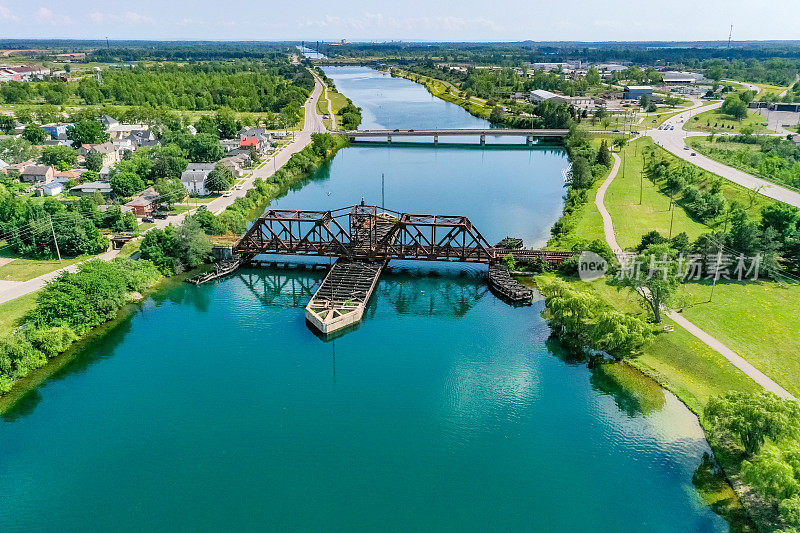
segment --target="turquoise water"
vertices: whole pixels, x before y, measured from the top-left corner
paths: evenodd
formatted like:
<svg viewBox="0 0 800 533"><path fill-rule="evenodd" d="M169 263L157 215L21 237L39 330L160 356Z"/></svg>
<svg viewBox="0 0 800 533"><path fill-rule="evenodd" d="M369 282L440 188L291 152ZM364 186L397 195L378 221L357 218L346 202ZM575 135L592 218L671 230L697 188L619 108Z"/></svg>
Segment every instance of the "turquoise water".
<svg viewBox="0 0 800 533"><path fill-rule="evenodd" d="M173 530L383 531L434 530L473 531L502 530L636 532L641 531L727 531L727 524L700 501L690 479L708 449L695 418L674 397L652 386L631 393L601 371L573 361L550 340L540 303L524 308L509 307L487 291L480 266L443 268L406 262L382 277L361 326L332 342L322 342L306 327L302 310L323 274L307 270L245 269L222 281L202 286L174 283L148 299L132 316L86 346L73 362L0 420L0 531ZM277 202L287 208L337 207L380 194L380 172L386 173L387 205L397 210L467 213L490 241L509 233L542 240L560 208L562 153L542 150L358 146L345 149L310 183ZM369 107L338 75L360 73L358 68L328 73L358 106ZM375 77L365 90L378 89L406 81ZM429 112L453 113L445 102L433 101Z"/></svg>

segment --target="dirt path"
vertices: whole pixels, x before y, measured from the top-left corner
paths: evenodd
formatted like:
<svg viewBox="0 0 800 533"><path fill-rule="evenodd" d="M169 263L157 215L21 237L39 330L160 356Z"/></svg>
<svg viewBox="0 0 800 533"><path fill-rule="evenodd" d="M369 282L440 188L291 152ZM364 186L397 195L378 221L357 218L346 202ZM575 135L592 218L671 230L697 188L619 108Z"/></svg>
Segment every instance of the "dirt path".
<svg viewBox="0 0 800 533"><path fill-rule="evenodd" d="M720 354L748 376L768 390L784 398L795 399L791 394L721 342L688 320L681 314L673 311L669 311L664 313L671 319L705 344ZM604 204L605 194L618 173L621 161L620 157L615 152L613 156L614 164L609 175L601 185L596 194L595 203L602 217L605 239L612 251L619 257L622 251L616 239L612 218Z"/></svg>

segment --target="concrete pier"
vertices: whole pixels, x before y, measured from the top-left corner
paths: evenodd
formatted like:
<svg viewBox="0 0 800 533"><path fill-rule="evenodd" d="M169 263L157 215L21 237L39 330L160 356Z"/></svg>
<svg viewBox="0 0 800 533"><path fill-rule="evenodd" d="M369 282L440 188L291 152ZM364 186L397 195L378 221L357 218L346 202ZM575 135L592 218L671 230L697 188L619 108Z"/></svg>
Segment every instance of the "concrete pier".
<svg viewBox="0 0 800 533"><path fill-rule="evenodd" d="M363 316L365 307L369 300L386 263L382 262L352 262L339 259L333 266L324 279L319 288L305 309L305 315L308 322L322 334L327 335L360 322Z"/></svg>

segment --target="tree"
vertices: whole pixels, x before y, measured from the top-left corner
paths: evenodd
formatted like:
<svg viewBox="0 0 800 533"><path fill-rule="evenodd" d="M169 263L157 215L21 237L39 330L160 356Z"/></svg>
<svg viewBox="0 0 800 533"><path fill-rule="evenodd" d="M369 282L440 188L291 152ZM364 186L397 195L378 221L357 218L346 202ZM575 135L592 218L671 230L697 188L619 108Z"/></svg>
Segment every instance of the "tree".
<svg viewBox="0 0 800 533"><path fill-rule="evenodd" d="M800 222L800 211L796 208L787 204L776 202L764 207L761 212L761 226L762 230L773 229L780 238L784 240L794 233Z"/></svg>
<svg viewBox="0 0 800 533"><path fill-rule="evenodd" d="M212 191L217 192L224 191L231 187L234 181L234 177L232 171L226 166L220 163L218 163L212 171L208 175L206 182L206 188Z"/></svg>
<svg viewBox="0 0 800 533"><path fill-rule="evenodd" d="M30 142L23 138L9 138L0 140L0 159L9 164L15 164L24 162L35 157L38 151Z"/></svg>
<svg viewBox="0 0 800 533"><path fill-rule="evenodd" d="M183 200L187 194L186 188L181 181L177 179L160 178L155 181L154 188L159 193L161 202L171 209L174 204Z"/></svg>
<svg viewBox="0 0 800 533"><path fill-rule="evenodd" d="M0 115L0 131L4 134L9 135L13 133L16 127L16 120L12 116L4 115Z"/></svg>
<svg viewBox="0 0 800 533"><path fill-rule="evenodd" d="M201 226L199 222L190 218L184 221L179 231L178 240L178 244L179 258L182 264L189 268L195 268L204 263L210 260L211 253L213 246L209 238Z"/></svg>
<svg viewBox="0 0 800 533"><path fill-rule="evenodd" d="M641 108L646 109L650 106L651 102L651 96L647 94L643 94L640 99L639 104Z"/></svg>
<svg viewBox="0 0 800 533"><path fill-rule="evenodd" d="M103 165L103 156L98 152L94 150L90 150L85 156L85 166L88 170L98 172L102 169Z"/></svg>
<svg viewBox="0 0 800 533"><path fill-rule="evenodd" d="M766 439L776 439L784 433L797 431L800 424L800 403L784 400L770 392L749 393L734 391L721 396L711 398L704 409L704 417L715 439L726 440L741 445L746 453L751 456L759 451Z"/></svg>
<svg viewBox="0 0 800 533"><path fill-rule="evenodd" d="M641 265L641 269L634 269L628 272L624 271L619 284L633 289L641 296L644 302L653 314L654 323L661 323L661 309L669 305L680 283L677 270L676 253L667 243L649 245L635 261Z"/></svg>
<svg viewBox="0 0 800 533"><path fill-rule="evenodd" d="M26 125L24 130L22 134L22 137L34 145L38 145L43 143L46 139L48 135L47 132L38 125L33 123L31 123Z"/></svg>
<svg viewBox="0 0 800 533"><path fill-rule="evenodd" d="M613 145L618 148L617 149L619 153L624 148L627 143L627 139L624 137L615 137L613 141Z"/></svg>
<svg viewBox="0 0 800 533"><path fill-rule="evenodd" d="M103 143L109 140L109 136L102 124L98 121L89 119L85 119L77 122L67 128L67 138L73 141L74 146L80 146L84 144L98 144Z"/></svg>
<svg viewBox="0 0 800 533"><path fill-rule="evenodd" d="M490 114L489 121L495 124L500 124L503 120L503 109L499 106L494 106Z"/></svg>
<svg viewBox="0 0 800 533"><path fill-rule="evenodd" d="M123 171L119 172L114 172L110 180L112 190L116 196L127 197L132 196L145 188L145 184L141 177L137 173L129 171Z"/></svg>
<svg viewBox="0 0 800 533"><path fill-rule="evenodd" d="M613 159L611 154L609 148L607 140L603 139L600 146L598 150L596 161L597 163L602 165L608 167L612 165Z"/></svg>
<svg viewBox="0 0 800 533"><path fill-rule="evenodd" d="M240 128L240 125L237 121L234 112L229 108L220 108L215 115L216 125L220 138L226 139L235 138Z"/></svg>
<svg viewBox="0 0 800 533"><path fill-rule="evenodd" d="M601 84L601 77L596 67L593 66L589 68L585 77L586 82L591 86L595 86Z"/></svg>
<svg viewBox="0 0 800 533"><path fill-rule="evenodd" d="M720 109L721 113L729 115L737 120L741 120L747 117L747 104L741 100L738 94L732 94L726 97Z"/></svg>
<svg viewBox="0 0 800 533"><path fill-rule="evenodd" d="M591 168L589 162L583 157L579 156L575 156L568 172L568 181L575 189L586 189L592 186L594 182L594 178L591 172Z"/></svg>
<svg viewBox="0 0 800 533"><path fill-rule="evenodd" d="M189 147L189 159L193 162L215 162L222 158L223 154L223 150L217 138L212 135L205 133L198 133L191 141Z"/></svg>
<svg viewBox="0 0 800 533"><path fill-rule="evenodd" d="M613 309L606 310L599 315L595 322L592 334L593 348L604 351L615 358L620 359L631 355L638 351L652 335L650 328L644 321L634 316Z"/></svg>
<svg viewBox="0 0 800 533"><path fill-rule="evenodd" d="M70 168L76 164L77 160L77 152L69 146L55 145L57 146L48 146L43 149L40 158L41 164L56 166L62 163L68 164Z"/></svg>
<svg viewBox="0 0 800 533"><path fill-rule="evenodd" d="M594 110L592 122L594 124L596 120L600 120L601 121L607 118L608 116L608 112L606 108L602 106L598 107Z"/></svg>
<svg viewBox="0 0 800 533"><path fill-rule="evenodd" d="M150 178L156 180L161 178L168 179L178 179L187 168L188 162L182 149L177 144L169 144L165 146L151 148L147 153L153 164L150 174Z"/></svg>

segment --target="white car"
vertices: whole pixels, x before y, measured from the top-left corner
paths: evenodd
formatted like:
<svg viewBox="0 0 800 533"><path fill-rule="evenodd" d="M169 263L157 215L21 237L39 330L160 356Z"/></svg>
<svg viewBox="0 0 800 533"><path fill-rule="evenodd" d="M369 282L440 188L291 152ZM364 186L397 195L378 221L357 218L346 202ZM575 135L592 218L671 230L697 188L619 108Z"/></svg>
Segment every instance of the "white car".
<svg viewBox="0 0 800 533"><path fill-rule="evenodd" d="M231 197L233 193L231 192L233 191L227 191L221 196L226 197Z"/></svg>

